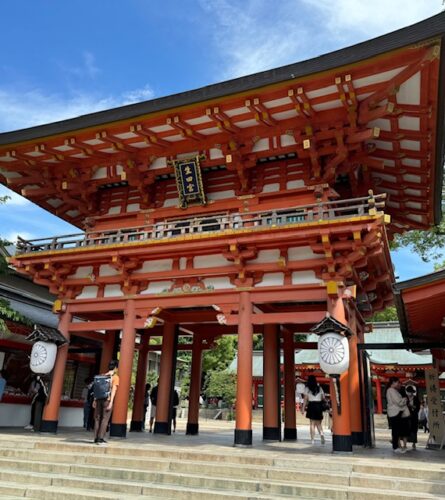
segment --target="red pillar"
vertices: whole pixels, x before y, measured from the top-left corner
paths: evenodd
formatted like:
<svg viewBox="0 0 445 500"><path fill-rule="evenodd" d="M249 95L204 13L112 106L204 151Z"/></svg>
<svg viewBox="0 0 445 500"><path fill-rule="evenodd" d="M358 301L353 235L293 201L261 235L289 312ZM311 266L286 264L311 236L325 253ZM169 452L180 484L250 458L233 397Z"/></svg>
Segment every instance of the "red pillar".
<svg viewBox="0 0 445 500"><path fill-rule="evenodd" d="M187 435L197 435L199 432L199 405L201 385L201 375L202 353L202 342L199 336L194 336L192 351L192 358L190 380L189 398L188 417L186 432Z"/></svg>
<svg viewBox="0 0 445 500"><path fill-rule="evenodd" d="M249 292L243 290L240 294L238 336L237 388L236 397L236 421L234 445L252 445L252 381L253 331L251 319L252 311L252 306Z"/></svg>
<svg viewBox="0 0 445 500"><path fill-rule="evenodd" d="M113 354L115 342L115 331L105 333L105 338L103 342L102 349L100 364L100 373L104 373L108 371L108 366L110 362L113 358Z"/></svg>
<svg viewBox="0 0 445 500"><path fill-rule="evenodd" d="M271 324L264 325L263 346L263 436L263 440L274 440L279 441L281 437L280 408L280 351L278 326Z"/></svg>
<svg viewBox="0 0 445 500"><path fill-rule="evenodd" d="M350 355L349 372L349 391L350 407L351 433L353 444L363 446L364 442L361 401L360 394L360 381L359 360L357 344L358 344L358 337L356 319L354 312L353 311L350 320L350 329L352 330L353 334L349 340L349 351Z"/></svg>
<svg viewBox="0 0 445 500"><path fill-rule="evenodd" d="M296 417L296 406L295 395L296 391L295 372L295 356L293 332L283 332L284 376L284 440L297 440Z"/></svg>
<svg viewBox="0 0 445 500"><path fill-rule="evenodd" d="M377 406L376 411L377 414L383 414L382 392L381 383L381 382L379 378L375 379L376 391Z"/></svg>
<svg viewBox="0 0 445 500"><path fill-rule="evenodd" d="M141 346L139 350L137 370L135 388L132 418L130 426L130 431L143 431L144 427L144 405L146 380L147 376L148 354L149 337L144 335L141 339Z"/></svg>
<svg viewBox="0 0 445 500"><path fill-rule="evenodd" d="M340 375L340 382L341 414L338 413L336 393L333 379L331 379L330 386L330 393L332 405L333 425L333 452L352 452L352 444L349 387L349 370ZM347 323L343 301L341 297L337 297L328 299L328 308L331 315L337 320L346 325Z"/></svg>
<svg viewBox="0 0 445 500"><path fill-rule="evenodd" d="M119 365L118 371L119 379L119 386L115 397L112 414L112 420L110 428L110 436L119 437L125 437L127 428L127 419L132 370L135 346L135 340L136 332L134 324L135 318L135 304L132 298L127 301L124 317L123 331L120 350Z"/></svg>
<svg viewBox="0 0 445 500"><path fill-rule="evenodd" d="M156 417L154 429L154 433L163 434L171 434L171 417L170 412L172 389L172 384L174 384L175 357L176 335L176 326L172 323L165 323L164 327L162 343L162 351L160 363L160 370L156 410Z"/></svg>
<svg viewBox="0 0 445 500"><path fill-rule="evenodd" d="M56 360L54 365L49 398L44 408L40 430L41 432L56 433L58 426L59 412L64 380L64 378L70 338L68 327L72 316L68 309L60 315L58 329L69 342L58 348Z"/></svg>

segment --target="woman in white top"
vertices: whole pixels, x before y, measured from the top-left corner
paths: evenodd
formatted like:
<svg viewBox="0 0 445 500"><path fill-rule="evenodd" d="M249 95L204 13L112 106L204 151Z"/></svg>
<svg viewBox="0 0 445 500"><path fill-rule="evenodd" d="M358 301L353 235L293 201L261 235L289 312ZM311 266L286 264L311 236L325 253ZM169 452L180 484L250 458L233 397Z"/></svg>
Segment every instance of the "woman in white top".
<svg viewBox="0 0 445 500"><path fill-rule="evenodd" d="M302 408L302 414L306 410L306 416L310 421L310 428L311 444L314 444L315 430L316 428L320 436L321 444L325 444L325 439L322 427L323 413L323 403L325 400L325 396L323 390L317 382L314 375L310 375L307 381L304 396L304 402Z"/></svg>
<svg viewBox="0 0 445 500"><path fill-rule="evenodd" d="M405 412L409 417L409 411L407 405L407 398L404 398L400 393L401 384L397 377L390 377L390 386L387 390L386 394L387 406L387 415L391 426L392 436L392 448L395 453L403 453L406 451L400 447L399 439L404 437L402 429L402 417Z"/></svg>

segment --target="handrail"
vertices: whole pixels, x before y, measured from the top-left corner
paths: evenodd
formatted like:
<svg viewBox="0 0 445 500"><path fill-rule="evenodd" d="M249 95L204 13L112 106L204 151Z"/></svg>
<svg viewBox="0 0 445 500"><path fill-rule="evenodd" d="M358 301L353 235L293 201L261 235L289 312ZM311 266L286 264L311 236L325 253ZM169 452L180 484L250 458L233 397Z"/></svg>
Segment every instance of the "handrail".
<svg viewBox="0 0 445 500"><path fill-rule="evenodd" d="M53 237L28 240L18 237L17 244L17 254L85 247L141 241L179 237L188 234L219 232L229 230L239 230L247 228L261 228L324 220L332 220L356 216L369 215L370 209L384 209L386 194L374 195L353 199L323 202L301 206L242 213L222 213L178 219L167 219L148 225L112 230L91 230L85 233L79 233Z"/></svg>

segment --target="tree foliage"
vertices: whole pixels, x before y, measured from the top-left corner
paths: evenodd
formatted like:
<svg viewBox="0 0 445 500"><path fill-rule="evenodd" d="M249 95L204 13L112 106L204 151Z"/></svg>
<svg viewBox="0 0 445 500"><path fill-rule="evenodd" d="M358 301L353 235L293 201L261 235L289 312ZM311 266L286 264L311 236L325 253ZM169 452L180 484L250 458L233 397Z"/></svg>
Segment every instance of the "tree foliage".
<svg viewBox="0 0 445 500"><path fill-rule="evenodd" d="M11 307L8 301L0 297L0 337L9 335L10 333L6 323L6 321L10 321L19 322L26 325L31 325L31 322L24 316L13 309ZM8 271L8 264L3 254L0 251L0 276L6 274ZM4 247L10 243L0 237L0 247ZM4 203L8 200L9 196L0 197L0 204Z"/></svg>
<svg viewBox="0 0 445 500"><path fill-rule="evenodd" d="M372 316L371 321L372 322L398 321L398 317L396 307L394 306L389 306L384 310L376 313Z"/></svg>
<svg viewBox="0 0 445 500"><path fill-rule="evenodd" d="M409 246L413 251L419 255L424 262L428 262L432 260L436 260L442 257L445 246L445 218L439 225L435 226L430 229L425 231L415 230L409 231L402 235L397 235L391 245L392 249L396 250L399 248Z"/></svg>
<svg viewBox="0 0 445 500"><path fill-rule="evenodd" d="M237 342L235 336L225 335L216 341L214 347L203 354L202 365L202 370L204 374L210 371L223 371L228 367L235 357L236 353L236 346Z"/></svg>
<svg viewBox="0 0 445 500"><path fill-rule="evenodd" d="M223 371L210 371L206 378L206 385L205 393L207 397L221 397L226 403L230 407L234 404L236 396L236 373L225 370Z"/></svg>

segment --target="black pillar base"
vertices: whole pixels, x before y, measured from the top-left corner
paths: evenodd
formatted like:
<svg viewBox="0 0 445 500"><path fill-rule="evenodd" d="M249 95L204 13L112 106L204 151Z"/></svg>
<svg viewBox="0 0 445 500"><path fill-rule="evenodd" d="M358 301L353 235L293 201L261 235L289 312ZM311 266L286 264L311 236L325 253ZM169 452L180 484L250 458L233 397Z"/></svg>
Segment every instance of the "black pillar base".
<svg viewBox="0 0 445 500"><path fill-rule="evenodd" d="M199 424L197 423L187 423L186 430L186 435L198 435L199 433Z"/></svg>
<svg viewBox="0 0 445 500"><path fill-rule="evenodd" d="M252 430L241 430L235 429L234 445L237 446L248 446L252 445Z"/></svg>
<svg viewBox="0 0 445 500"><path fill-rule="evenodd" d="M110 437L116 437L125 438L126 436L127 427L126 424L121 424L111 423L110 426Z"/></svg>
<svg viewBox="0 0 445 500"><path fill-rule="evenodd" d="M58 425L58 420L54 421L44 420L42 420L40 424L40 429L35 429L40 432L45 433L51 433L55 434L57 433Z"/></svg>
<svg viewBox="0 0 445 500"><path fill-rule="evenodd" d="M284 440L291 440L296 441L297 439L297 429L295 428L284 428Z"/></svg>
<svg viewBox="0 0 445 500"><path fill-rule="evenodd" d="M134 421L132 420L130 424L130 432L142 432L144 429L144 422L142 421Z"/></svg>
<svg viewBox="0 0 445 500"><path fill-rule="evenodd" d="M361 430L360 432L353 432L351 433L352 437L352 444L355 445L360 446L364 446L364 434Z"/></svg>
<svg viewBox="0 0 445 500"><path fill-rule="evenodd" d="M263 440L280 441L281 439L280 427L263 427Z"/></svg>
<svg viewBox="0 0 445 500"><path fill-rule="evenodd" d="M351 452L353 451L352 444L353 446L352 436L350 435L333 435L332 439L333 447L333 452Z"/></svg>
<svg viewBox="0 0 445 500"><path fill-rule="evenodd" d="M169 435L171 432L170 427L168 422L163 422L155 421L154 429L154 433L157 434L165 434Z"/></svg>

